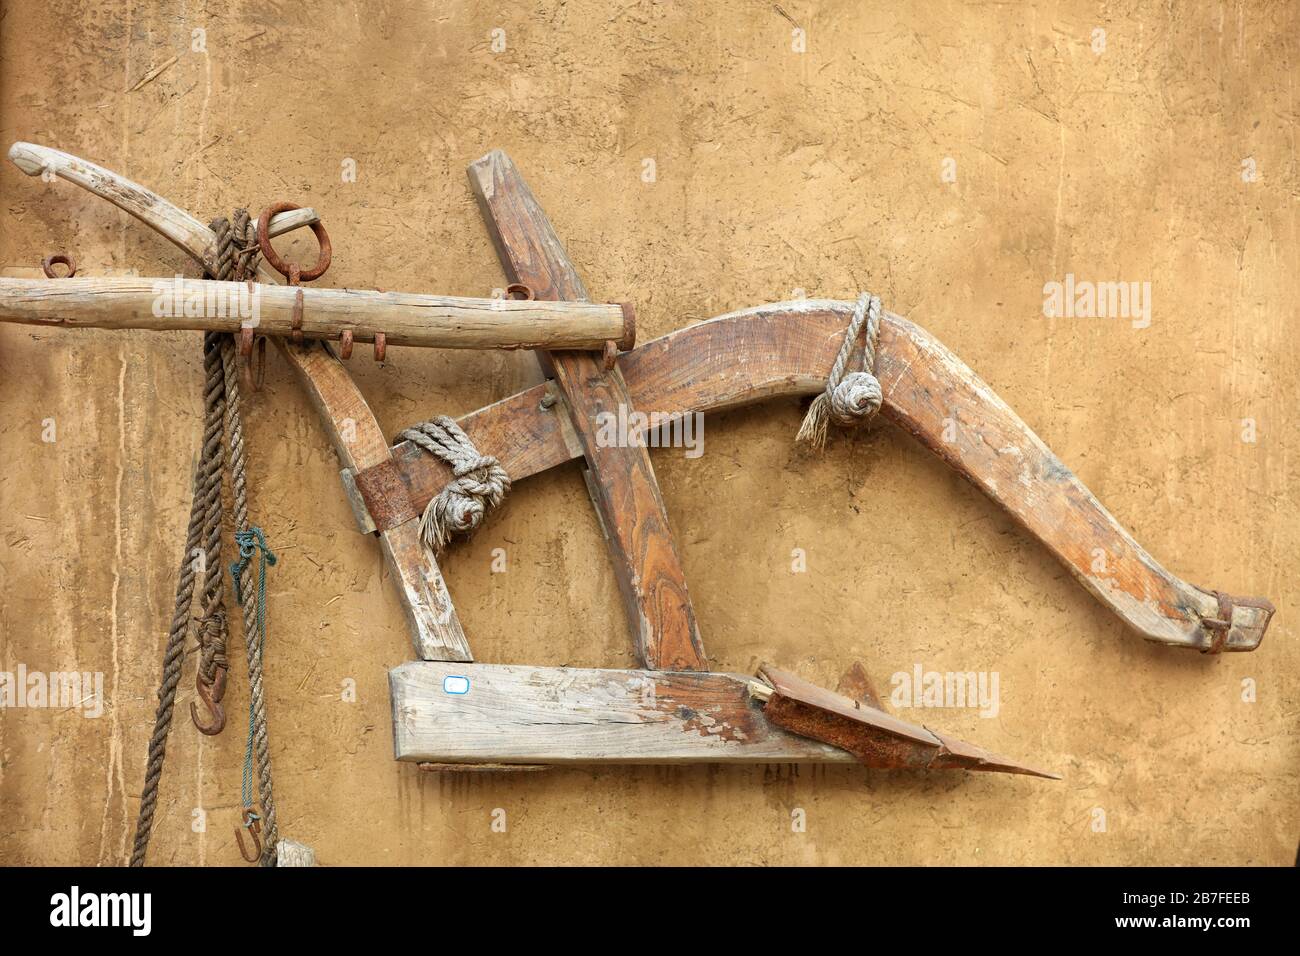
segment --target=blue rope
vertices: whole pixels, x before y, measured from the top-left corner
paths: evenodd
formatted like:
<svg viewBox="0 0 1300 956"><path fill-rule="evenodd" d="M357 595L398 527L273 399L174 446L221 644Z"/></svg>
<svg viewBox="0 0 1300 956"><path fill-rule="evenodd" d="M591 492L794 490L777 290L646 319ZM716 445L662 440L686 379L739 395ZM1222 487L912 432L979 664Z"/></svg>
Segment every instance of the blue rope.
<svg viewBox="0 0 1300 956"><path fill-rule="evenodd" d="M268 567L276 564L278 559L268 546L261 528L255 526L248 530L235 532L235 540L239 550L240 559L230 565L236 599L242 608L245 601L242 577L243 573L256 555L258 559L258 575L254 634L245 636L252 644L255 657L260 665L266 641L266 572ZM253 771L254 711L250 686L249 724L243 768L242 797L245 810L250 812L252 819L258 819L257 813L251 813L253 805Z"/></svg>

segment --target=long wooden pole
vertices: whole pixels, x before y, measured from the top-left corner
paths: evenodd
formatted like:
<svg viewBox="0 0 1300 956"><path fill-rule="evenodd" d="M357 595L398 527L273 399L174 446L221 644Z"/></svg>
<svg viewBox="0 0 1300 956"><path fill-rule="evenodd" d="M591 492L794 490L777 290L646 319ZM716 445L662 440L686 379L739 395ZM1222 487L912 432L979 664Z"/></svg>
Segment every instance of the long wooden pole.
<svg viewBox="0 0 1300 956"><path fill-rule="evenodd" d="M252 327L258 334L289 336L296 326L307 339L337 339L348 330L356 342L370 342L383 333L387 344L445 348L602 349L607 340L629 349L635 336L630 310L615 304L495 299L213 281L181 278L115 278L0 279L0 321L32 325L115 329L236 331ZM301 309L295 305L301 291Z"/></svg>

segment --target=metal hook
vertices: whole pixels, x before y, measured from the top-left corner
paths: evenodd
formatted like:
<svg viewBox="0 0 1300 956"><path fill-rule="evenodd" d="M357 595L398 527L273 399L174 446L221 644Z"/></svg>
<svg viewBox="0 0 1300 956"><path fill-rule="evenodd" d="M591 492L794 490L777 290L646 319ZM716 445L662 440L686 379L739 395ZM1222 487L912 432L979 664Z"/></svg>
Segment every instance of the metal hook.
<svg viewBox="0 0 1300 956"><path fill-rule="evenodd" d="M262 854L262 845L260 839L260 818L251 807L245 807L243 816L244 820L242 827L236 828L235 834L241 855L245 861L252 863L258 862ZM254 852L250 855L243 839L243 832L246 828L253 844Z"/></svg>
<svg viewBox="0 0 1300 956"><path fill-rule="evenodd" d="M212 736L220 734L226 724L226 716L221 702L226 688L226 668L218 667L213 681L210 685L204 681L201 674L196 674L196 693L204 703L211 718L206 724L201 720L195 702L191 701L190 705L192 720L196 728L204 735Z"/></svg>
<svg viewBox="0 0 1300 956"><path fill-rule="evenodd" d="M249 326L241 326L238 341L238 354L244 360L241 364L241 377L245 388L252 392L260 391L265 380L266 368L266 336L256 336L253 328ZM254 344L257 348L256 358L254 354Z"/></svg>

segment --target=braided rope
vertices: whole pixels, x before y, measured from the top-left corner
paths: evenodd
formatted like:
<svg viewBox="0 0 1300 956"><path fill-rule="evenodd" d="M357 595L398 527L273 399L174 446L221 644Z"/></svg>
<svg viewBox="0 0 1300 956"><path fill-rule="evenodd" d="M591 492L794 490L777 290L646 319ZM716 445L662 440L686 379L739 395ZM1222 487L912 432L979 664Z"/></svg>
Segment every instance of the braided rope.
<svg viewBox="0 0 1300 956"><path fill-rule="evenodd" d="M237 530L247 530L246 472L234 341L231 336L208 331L204 336L205 380L205 425L199 466L196 472L189 524L176 593L175 609L165 651L154 730L151 738L131 866L143 866L149 842L184 655L196 575L192 554L202 544L205 561L202 600L200 676L208 683L214 682L219 668L227 667L226 619L222 589L221 538L222 441L229 438L229 464ZM246 209L237 209L230 220L221 217L210 224L216 238L213 256L204 264L209 274L218 279L240 281L255 275L258 249L254 228ZM277 832L271 781L260 654L250 644L250 712L257 726L256 749L265 828L262 864L273 865ZM244 606L245 636L254 633L253 608Z"/></svg>
<svg viewBox="0 0 1300 956"><path fill-rule="evenodd" d="M839 351L829 374L826 390L814 399L800 427L796 440L806 442L819 450L825 447L830 421L844 427L855 426L873 417L880 409L883 399L880 383L874 374L881 309L880 299L864 291L859 297ZM864 325L866 330L863 346L863 371L846 372Z"/></svg>
<svg viewBox="0 0 1300 956"><path fill-rule="evenodd" d="M261 862L263 866L274 866L278 831L273 791L261 654L257 636L265 614L264 601L260 607L249 601L241 601L244 640L249 672L252 747L256 760L263 825ZM227 335L222 342L227 397L226 408L226 430L228 450L228 464L234 504L234 526L237 541L249 532L245 453L234 339ZM243 595L242 568L240 575L232 575L236 595Z"/></svg>
<svg viewBox="0 0 1300 956"><path fill-rule="evenodd" d="M420 521L420 535L426 546L436 553L442 550L455 534L469 535L481 524L487 512L499 505L511 487L511 479L495 457L480 454L465 432L448 416L440 416L408 428L400 433L398 440L408 440L452 467L454 478L428 503Z"/></svg>
<svg viewBox="0 0 1300 956"><path fill-rule="evenodd" d="M213 560L210 529L217 526L216 546L219 550L220 483L220 448L225 408L225 390L219 334L210 332L204 335L205 384L204 389L205 424L200 462L194 477L191 510L177 583L173 617L164 653L154 728L149 744L144 785L130 866L143 866L151 833L177 690L183 666L196 574L193 556L202 541L205 546L205 598L209 593L209 584L214 568L219 579L221 571L219 555Z"/></svg>

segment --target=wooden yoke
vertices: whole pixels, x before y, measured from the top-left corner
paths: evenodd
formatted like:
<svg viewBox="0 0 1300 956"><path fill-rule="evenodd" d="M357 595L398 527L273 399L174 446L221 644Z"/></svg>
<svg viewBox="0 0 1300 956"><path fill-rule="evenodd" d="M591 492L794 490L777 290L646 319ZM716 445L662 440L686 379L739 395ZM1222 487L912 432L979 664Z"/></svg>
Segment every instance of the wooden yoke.
<svg viewBox="0 0 1300 956"><path fill-rule="evenodd" d="M537 352L544 371L554 379L585 459L584 477L607 541L642 666L657 670L708 670L707 663L679 558L646 447L637 445L605 446L596 440L598 421L603 414L618 415L620 406L631 412L632 400L618 367L605 371L599 359L579 351ZM537 299L584 301L589 297L550 222L510 158L498 149L468 166L469 178L504 268L511 281L529 286Z"/></svg>
<svg viewBox="0 0 1300 956"><path fill-rule="evenodd" d="M111 171L65 152L20 141L12 146L8 156L26 175L53 175L78 185L130 214L164 236L206 268L205 258L215 245L216 237L204 223L151 191ZM395 580L403 609L410 626L417 655L427 660L472 661L469 648L437 564L420 542L417 527L413 525L378 530L381 548ZM292 347L278 339L287 358L308 388L344 465L365 468L390 459L386 439L354 381L326 345L315 343ZM315 221L299 212L272 219L269 230L270 235ZM272 283L282 281L276 273L263 264L258 266L258 281Z"/></svg>

